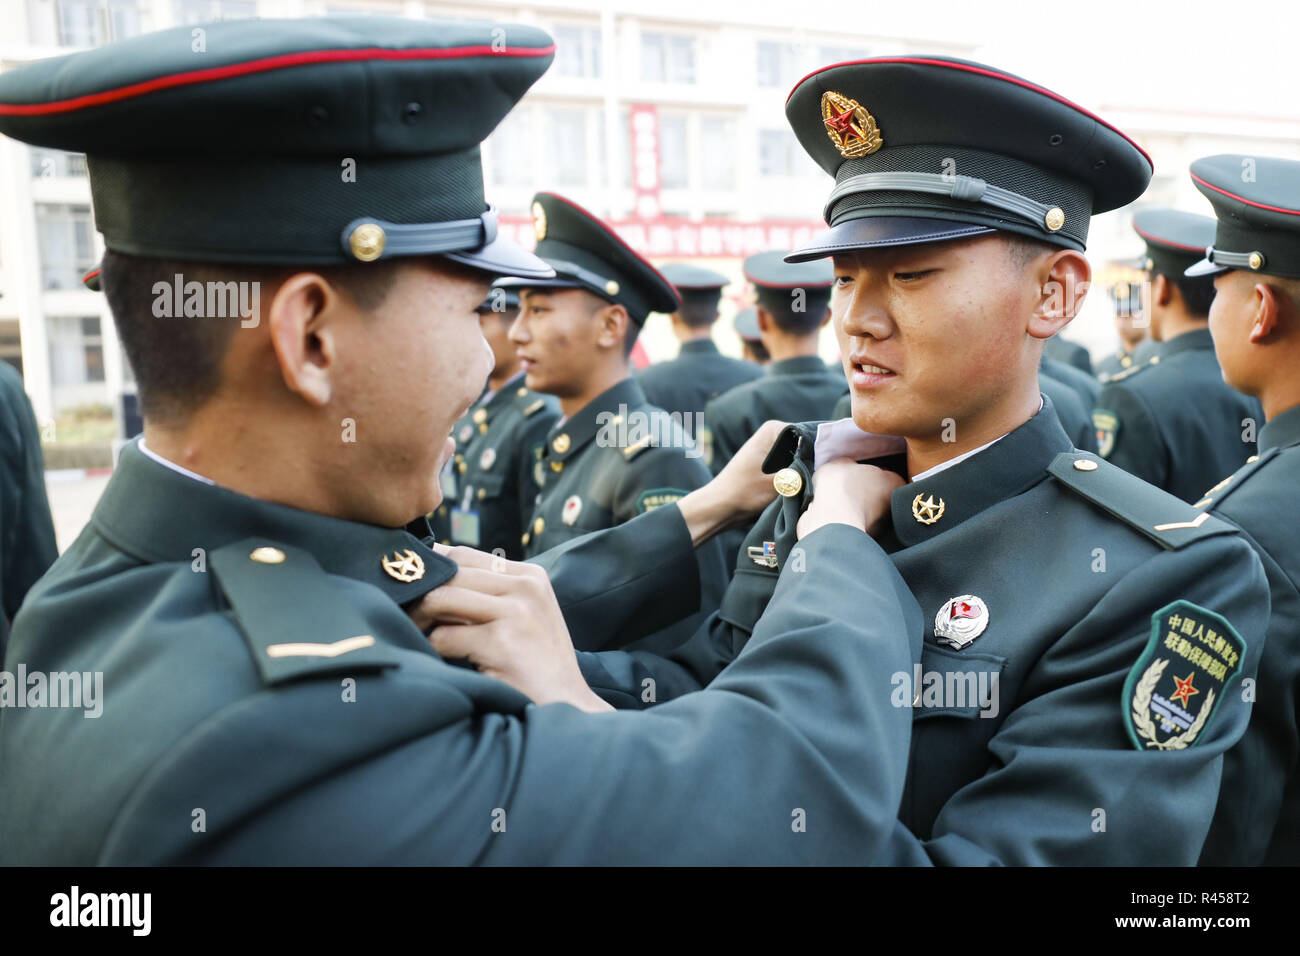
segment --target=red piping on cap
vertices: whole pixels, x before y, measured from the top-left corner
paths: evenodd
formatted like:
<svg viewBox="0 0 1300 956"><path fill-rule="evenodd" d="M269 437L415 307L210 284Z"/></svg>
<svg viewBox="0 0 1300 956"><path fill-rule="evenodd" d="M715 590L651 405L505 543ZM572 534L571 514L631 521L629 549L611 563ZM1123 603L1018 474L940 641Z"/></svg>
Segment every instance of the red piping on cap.
<svg viewBox="0 0 1300 956"><path fill-rule="evenodd" d="M743 273L746 279L754 285L769 289L793 289L797 288L818 289L832 288L834 284L834 278L827 282L813 282L773 283L760 280L751 274L747 269L742 269Z"/></svg>
<svg viewBox="0 0 1300 956"><path fill-rule="evenodd" d="M1180 249L1203 254L1205 250L1204 247L1196 246L1191 246L1155 236L1144 231L1134 223L1132 228L1144 239L1158 244L1171 246Z"/></svg>
<svg viewBox="0 0 1300 956"><path fill-rule="evenodd" d="M96 269L91 271L84 275L82 278L83 283L89 280L94 278L100 274L101 269Z"/></svg>
<svg viewBox="0 0 1300 956"><path fill-rule="evenodd" d="M1193 173L1189 175L1197 182L1214 191L1242 203L1258 208L1270 211L1274 211L1290 215L1300 215L1300 211L1274 206L1252 201L1232 193L1222 188L1215 186Z"/></svg>
<svg viewBox="0 0 1300 956"><path fill-rule="evenodd" d="M820 73L843 66L882 63L902 63L935 66L961 70L1011 83L1048 97L1086 116L1120 136L1138 150L1154 171L1154 165L1149 155L1129 136L1100 117L1056 93L1024 80L977 66L918 57L880 57L832 64L813 71L798 82L787 98L787 104L797 88L810 78Z"/></svg>
<svg viewBox="0 0 1300 956"><path fill-rule="evenodd" d="M115 89L47 103L31 104L0 104L0 115L43 115L66 112L123 100L160 90L203 83L297 66L331 62L346 62L366 60L431 60L467 58L481 56L529 57L550 55L557 48L553 44L547 47L494 49L488 45L447 48L429 48L398 50L374 48L307 51L264 58L236 64L172 74Z"/></svg>

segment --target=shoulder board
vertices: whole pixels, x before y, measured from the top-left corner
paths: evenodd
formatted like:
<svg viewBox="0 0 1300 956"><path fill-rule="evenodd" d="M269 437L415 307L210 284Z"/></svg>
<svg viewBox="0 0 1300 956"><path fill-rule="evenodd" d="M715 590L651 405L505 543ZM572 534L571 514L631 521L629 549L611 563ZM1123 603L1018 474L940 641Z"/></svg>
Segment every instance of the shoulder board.
<svg viewBox="0 0 1300 956"><path fill-rule="evenodd" d="M626 460L631 460L645 450L653 445L652 435L647 434L634 443L627 446L623 451Z"/></svg>
<svg viewBox="0 0 1300 956"><path fill-rule="evenodd" d="M1048 469L1050 474L1083 498L1134 528L1168 550L1176 550L1200 539L1217 535L1237 533L1233 526L1130 474L1117 466L1089 453L1067 452L1057 455Z"/></svg>
<svg viewBox="0 0 1300 956"><path fill-rule="evenodd" d="M273 685L305 677L328 674L352 675L400 665L394 648L377 640L358 611L342 597L326 572L309 552L267 539L251 538L214 550L208 557L216 585L226 598L265 684Z"/></svg>
<svg viewBox="0 0 1300 956"><path fill-rule="evenodd" d="M1261 455L1251 456L1238 470L1227 476L1215 485L1205 491L1201 499L1194 503L1194 507L1213 511L1215 507L1240 487L1248 477L1258 471L1269 462L1279 456L1281 449L1273 448Z"/></svg>
<svg viewBox="0 0 1300 956"><path fill-rule="evenodd" d="M1160 360L1160 356L1156 355L1146 362L1124 370L1113 375L1108 380L1108 384L1122 381L1136 374L1145 369L1153 367L1159 364Z"/></svg>
<svg viewBox="0 0 1300 956"><path fill-rule="evenodd" d="M544 398L538 398L524 409L523 414L526 416L530 416L544 407L546 403Z"/></svg>
<svg viewBox="0 0 1300 956"><path fill-rule="evenodd" d="M803 458L811 469L817 431L821 422L805 422L787 425L780 433L765 459L762 468L765 473L773 473L791 464L797 456Z"/></svg>

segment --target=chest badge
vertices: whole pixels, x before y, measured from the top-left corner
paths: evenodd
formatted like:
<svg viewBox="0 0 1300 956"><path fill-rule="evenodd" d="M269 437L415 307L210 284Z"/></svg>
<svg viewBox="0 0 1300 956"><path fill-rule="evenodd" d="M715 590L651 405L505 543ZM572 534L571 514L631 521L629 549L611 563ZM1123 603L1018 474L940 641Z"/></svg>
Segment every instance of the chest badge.
<svg viewBox="0 0 1300 956"><path fill-rule="evenodd" d="M748 546L747 551L748 557L758 566L769 568L776 568L778 564L775 548L775 542L764 541L761 546Z"/></svg>
<svg viewBox="0 0 1300 956"><path fill-rule="evenodd" d="M932 495L923 498L922 494L917 494L912 503L912 513L915 520L921 524L930 525L937 523L942 517L946 508L945 500L941 498L936 503Z"/></svg>
<svg viewBox="0 0 1300 956"><path fill-rule="evenodd" d="M489 470L496 461L496 452L494 448L488 448L481 453L479 460L479 467L483 470Z"/></svg>
<svg viewBox="0 0 1300 956"><path fill-rule="evenodd" d="M935 616L934 633L940 643L959 650L966 647L985 631L989 622L990 614L986 604L976 596L968 594L952 598L943 605Z"/></svg>
<svg viewBox="0 0 1300 956"><path fill-rule="evenodd" d="M582 510L582 501L578 495L572 495L565 501L562 509L561 520L564 525L571 526L575 524Z"/></svg>
<svg viewBox="0 0 1300 956"><path fill-rule="evenodd" d="M381 559L383 570L391 577L402 582L413 582L423 577L425 569L422 558L412 550L407 549L400 552L396 552L391 556L386 556Z"/></svg>

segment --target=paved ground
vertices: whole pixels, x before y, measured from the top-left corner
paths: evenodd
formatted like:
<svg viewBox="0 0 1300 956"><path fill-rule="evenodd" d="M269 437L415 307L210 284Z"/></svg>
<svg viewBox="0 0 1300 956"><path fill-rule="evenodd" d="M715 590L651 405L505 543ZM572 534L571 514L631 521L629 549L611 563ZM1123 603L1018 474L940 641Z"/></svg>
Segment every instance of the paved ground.
<svg viewBox="0 0 1300 956"><path fill-rule="evenodd" d="M110 477L106 474L86 477L53 471L46 474L46 485L60 552L64 551L75 539L88 521Z"/></svg>

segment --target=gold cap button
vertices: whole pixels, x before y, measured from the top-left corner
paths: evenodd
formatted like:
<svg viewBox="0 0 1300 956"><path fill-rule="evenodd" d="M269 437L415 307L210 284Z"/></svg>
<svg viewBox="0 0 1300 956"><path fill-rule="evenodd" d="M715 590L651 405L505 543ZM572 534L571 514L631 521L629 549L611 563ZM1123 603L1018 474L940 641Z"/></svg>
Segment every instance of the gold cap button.
<svg viewBox="0 0 1300 956"><path fill-rule="evenodd" d="M1048 230L1054 232L1060 230L1063 226L1065 222L1065 213L1058 207L1054 207L1045 214L1044 223Z"/></svg>
<svg viewBox="0 0 1300 956"><path fill-rule="evenodd" d="M555 452L559 454L563 454L567 452L571 445L571 440L567 434L561 434L554 439L552 443L552 447Z"/></svg>
<svg viewBox="0 0 1300 956"><path fill-rule="evenodd" d="M788 467L780 470L773 476L773 485L778 494L784 497L793 497L801 492L803 485L803 478L797 470Z"/></svg>
<svg viewBox="0 0 1300 956"><path fill-rule="evenodd" d="M1252 270L1257 270L1262 267L1264 260L1262 255L1258 252L1253 252L1249 255L1248 264Z"/></svg>
<svg viewBox="0 0 1300 956"><path fill-rule="evenodd" d="M386 242L386 235L382 227L374 223L364 223L357 226L349 236L349 248L355 258L364 262L369 262L380 258L384 250Z"/></svg>
<svg viewBox="0 0 1300 956"><path fill-rule="evenodd" d="M620 290L620 286L618 282L613 280L610 280L605 283L605 292L610 296L616 296Z"/></svg>
<svg viewBox="0 0 1300 956"><path fill-rule="evenodd" d="M278 548L265 546L257 548L250 553L250 559L255 562L266 564L277 564L282 563L286 560L286 556L284 552Z"/></svg>
<svg viewBox="0 0 1300 956"><path fill-rule="evenodd" d="M1077 459L1073 462L1073 466L1076 470L1083 471L1094 471L1098 469L1098 464L1094 461L1087 459Z"/></svg>

